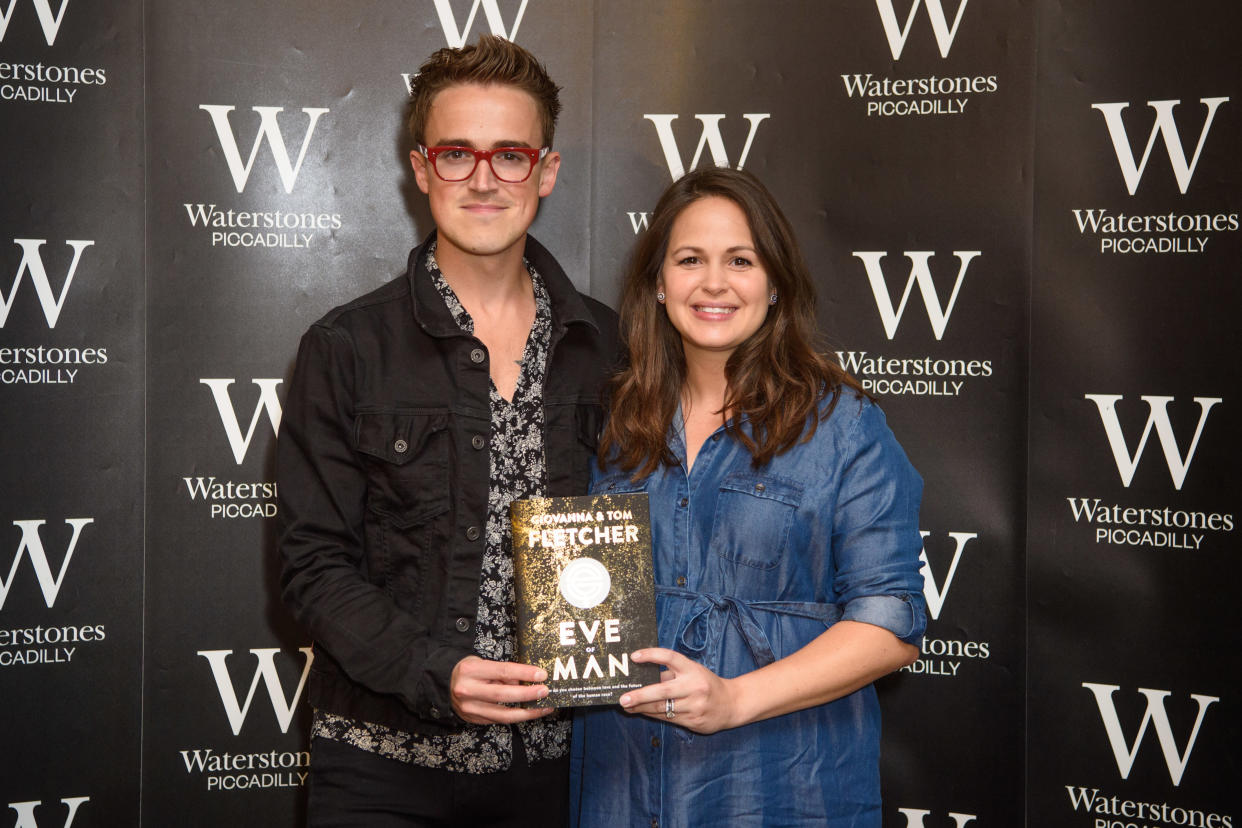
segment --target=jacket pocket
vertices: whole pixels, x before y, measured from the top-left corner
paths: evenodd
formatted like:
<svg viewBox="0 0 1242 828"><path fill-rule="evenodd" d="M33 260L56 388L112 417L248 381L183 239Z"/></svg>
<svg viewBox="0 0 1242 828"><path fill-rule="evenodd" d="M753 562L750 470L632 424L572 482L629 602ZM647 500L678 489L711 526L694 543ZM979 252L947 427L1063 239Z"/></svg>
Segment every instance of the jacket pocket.
<svg viewBox="0 0 1242 828"><path fill-rule="evenodd" d="M421 523L448 509L450 504L449 477L450 435L446 413L426 414L362 413L355 420L356 448L364 457L368 480L367 509L390 519L393 525L402 528Z"/></svg>
<svg viewBox="0 0 1242 828"><path fill-rule="evenodd" d="M447 414L364 413L358 416L355 425L356 446L366 468L367 482L365 571L367 579L383 589L399 607L422 619L428 591L436 588L428 583L432 553L449 547L448 515L451 507L450 465L451 435Z"/></svg>
<svg viewBox="0 0 1242 828"><path fill-rule="evenodd" d="M725 477L720 484L714 515L711 547L720 557L735 563L760 569L771 569L779 563L784 553L793 519L802 497L803 485L788 479L748 472L736 472Z"/></svg>
<svg viewBox="0 0 1242 828"><path fill-rule="evenodd" d="M565 405L549 405L545 407L545 430L546 436L545 455L547 459L547 496L573 496L586 494L598 443L598 436L603 420L603 411L597 403L576 403Z"/></svg>

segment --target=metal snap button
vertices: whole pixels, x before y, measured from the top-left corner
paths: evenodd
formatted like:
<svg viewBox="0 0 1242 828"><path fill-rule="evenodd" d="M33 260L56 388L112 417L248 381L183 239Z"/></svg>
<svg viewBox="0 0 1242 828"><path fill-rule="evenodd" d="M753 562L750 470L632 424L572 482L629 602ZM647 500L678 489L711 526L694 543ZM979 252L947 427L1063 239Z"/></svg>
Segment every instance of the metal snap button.
<svg viewBox="0 0 1242 828"><path fill-rule="evenodd" d="M682 587L686 587L686 580L685 576L679 576L676 580L677 586Z"/></svg>
<svg viewBox="0 0 1242 828"><path fill-rule="evenodd" d="M767 489L763 483L757 483L755 486L755 491L759 492L763 492Z"/></svg>
<svg viewBox="0 0 1242 828"><path fill-rule="evenodd" d="M483 350L478 348L471 349L470 356L471 361L477 364L481 363L485 360L486 356Z"/></svg>
<svg viewBox="0 0 1242 828"><path fill-rule="evenodd" d="M682 497L679 501L679 506L683 508L687 507L689 502L687 497Z"/></svg>
<svg viewBox="0 0 1242 828"><path fill-rule="evenodd" d="M480 435L476 435L471 439L471 444L475 450L482 450L486 444L486 440Z"/></svg>
<svg viewBox="0 0 1242 828"><path fill-rule="evenodd" d="M408 444L406 440L402 439L397 439L394 444L394 450L398 453L405 453L408 449Z"/></svg>
<svg viewBox="0 0 1242 828"><path fill-rule="evenodd" d="M472 541L477 540L480 536L480 529L476 526L472 526L466 529L465 534L468 540Z"/></svg>
<svg viewBox="0 0 1242 828"><path fill-rule="evenodd" d="M460 632L466 632L470 627L470 621L464 617L459 617L455 623L456 629Z"/></svg>

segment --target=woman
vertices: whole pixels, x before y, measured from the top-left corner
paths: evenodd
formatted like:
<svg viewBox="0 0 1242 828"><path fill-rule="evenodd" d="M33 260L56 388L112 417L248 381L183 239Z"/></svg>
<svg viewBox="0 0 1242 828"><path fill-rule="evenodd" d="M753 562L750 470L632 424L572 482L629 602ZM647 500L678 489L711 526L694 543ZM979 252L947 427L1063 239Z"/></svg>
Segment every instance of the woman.
<svg viewBox="0 0 1242 828"><path fill-rule="evenodd" d="M660 645L631 657L663 666L662 681L622 696L622 709L587 709L574 719L572 813L580 826L879 826L879 709L871 681L915 660L925 623L917 516L922 483L859 383L814 350L814 287L787 221L765 188L751 174L709 168L682 177L664 194L637 249L623 288L621 321L629 352L628 367L615 379L593 492L649 492Z"/></svg>

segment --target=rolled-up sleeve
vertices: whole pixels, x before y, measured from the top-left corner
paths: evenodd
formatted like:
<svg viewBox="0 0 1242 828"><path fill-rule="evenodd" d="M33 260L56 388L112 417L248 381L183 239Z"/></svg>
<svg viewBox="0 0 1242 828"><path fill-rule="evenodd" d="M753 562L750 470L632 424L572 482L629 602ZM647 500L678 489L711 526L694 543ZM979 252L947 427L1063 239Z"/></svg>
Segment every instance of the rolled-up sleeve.
<svg viewBox="0 0 1242 828"><path fill-rule="evenodd" d="M839 485L833 528L834 586L843 609L843 619L868 623L889 630L903 642L918 645L926 628L926 607L921 570L922 538L917 524L923 483L894 437L878 407L864 401L852 429L844 435L840 447Z"/></svg>

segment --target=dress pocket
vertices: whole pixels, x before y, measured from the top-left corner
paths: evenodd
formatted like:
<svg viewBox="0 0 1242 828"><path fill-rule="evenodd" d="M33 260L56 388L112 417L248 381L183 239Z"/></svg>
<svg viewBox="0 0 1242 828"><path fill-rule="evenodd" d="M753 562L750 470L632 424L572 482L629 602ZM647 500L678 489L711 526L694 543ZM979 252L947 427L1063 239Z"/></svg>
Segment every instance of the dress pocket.
<svg viewBox="0 0 1242 828"><path fill-rule="evenodd" d="M780 561L785 549L793 519L801 500L804 486L789 479L748 472L736 472L725 477L720 484L715 510L710 548L720 557L735 563L760 569L773 569Z"/></svg>

